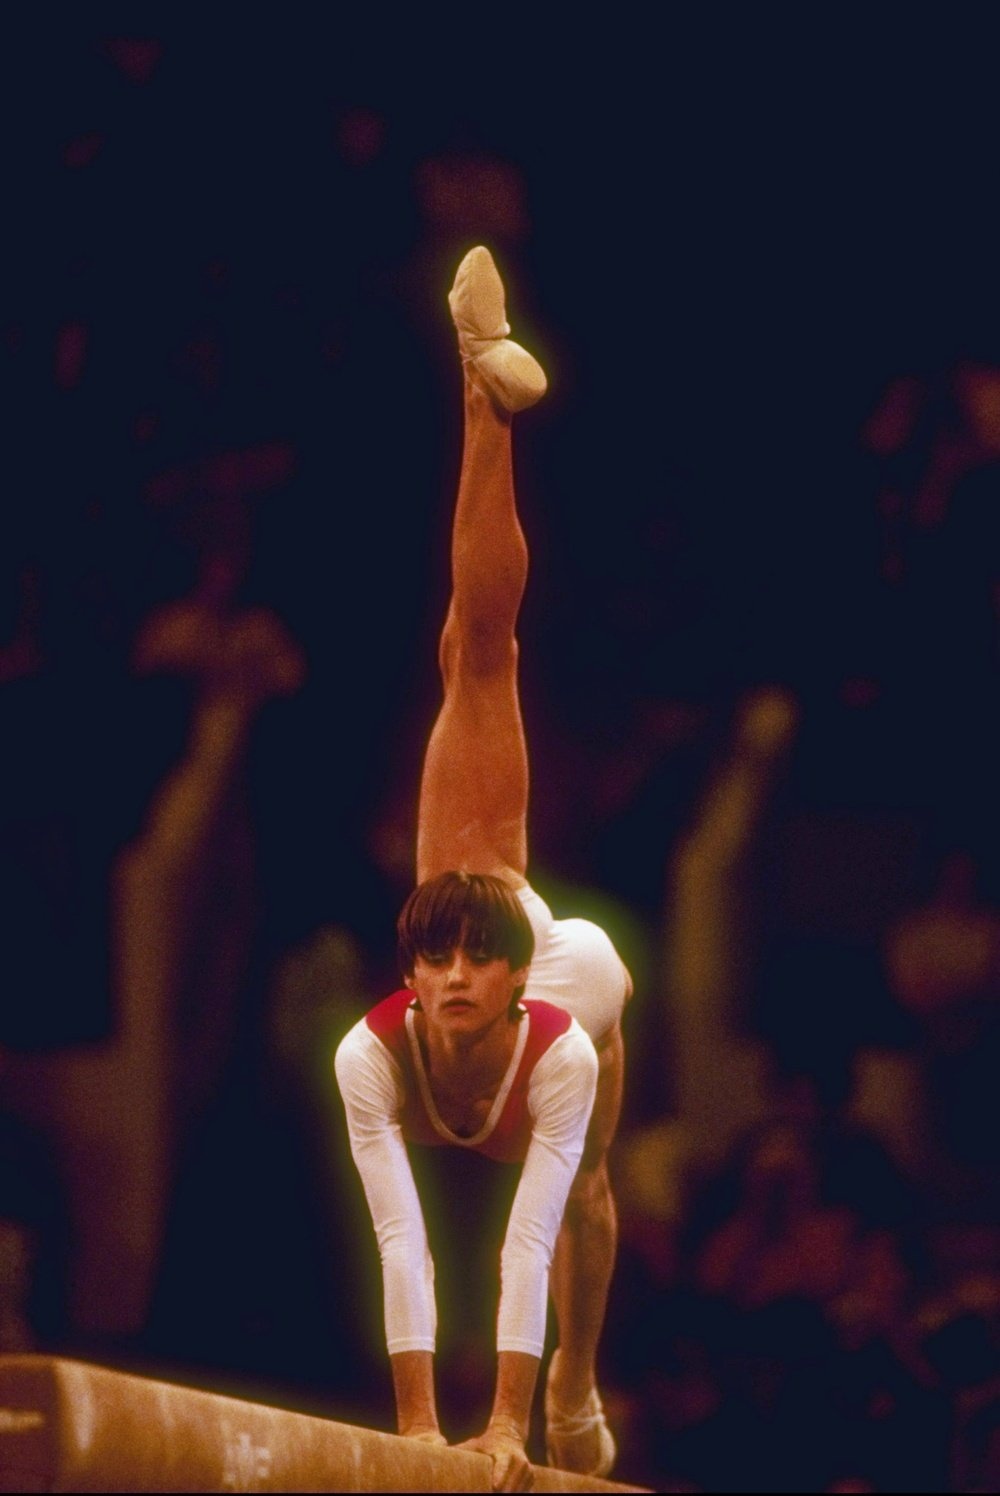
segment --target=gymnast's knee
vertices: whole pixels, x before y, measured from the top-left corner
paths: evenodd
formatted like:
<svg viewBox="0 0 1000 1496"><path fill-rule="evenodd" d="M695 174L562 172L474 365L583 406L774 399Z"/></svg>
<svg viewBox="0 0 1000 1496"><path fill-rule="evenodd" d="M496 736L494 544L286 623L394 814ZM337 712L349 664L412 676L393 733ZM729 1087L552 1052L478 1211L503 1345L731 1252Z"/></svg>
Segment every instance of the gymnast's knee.
<svg viewBox="0 0 1000 1496"><path fill-rule="evenodd" d="M505 630L498 630L490 620L462 620L453 612L449 617L441 636L438 655L440 674L446 690L463 680L491 680L516 675L519 650L516 638Z"/></svg>

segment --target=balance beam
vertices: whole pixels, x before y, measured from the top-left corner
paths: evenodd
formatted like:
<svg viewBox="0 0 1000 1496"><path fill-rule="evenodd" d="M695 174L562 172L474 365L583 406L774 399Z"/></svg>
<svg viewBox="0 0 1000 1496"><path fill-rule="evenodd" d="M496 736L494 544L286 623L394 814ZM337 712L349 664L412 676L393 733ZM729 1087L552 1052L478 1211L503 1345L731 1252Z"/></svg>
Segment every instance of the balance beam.
<svg viewBox="0 0 1000 1496"><path fill-rule="evenodd" d="M489 1492L491 1460L481 1453L427 1445L401 1437L64 1359L37 1355L0 1356L0 1492ZM534 1491L553 1492L644 1490L536 1466Z"/></svg>

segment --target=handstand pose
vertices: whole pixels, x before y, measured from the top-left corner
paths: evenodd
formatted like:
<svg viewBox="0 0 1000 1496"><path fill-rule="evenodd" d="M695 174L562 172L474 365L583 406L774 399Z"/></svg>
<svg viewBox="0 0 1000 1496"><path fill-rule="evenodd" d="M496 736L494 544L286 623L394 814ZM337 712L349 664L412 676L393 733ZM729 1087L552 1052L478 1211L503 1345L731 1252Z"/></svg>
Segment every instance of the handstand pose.
<svg viewBox="0 0 1000 1496"><path fill-rule="evenodd" d="M377 1005L341 1042L335 1059L354 1155L373 1217L383 1266L386 1326L400 1433L441 1443L433 1381L435 1318L433 1266L405 1142L470 1148L523 1166L502 1249L496 1391L486 1432L467 1444L493 1456L495 1489L526 1490L532 1477L524 1447L543 1345L549 1273L560 1339L549 1370L545 1399L547 1460L555 1466L601 1476L610 1470L616 1453L595 1385L595 1358L616 1251L616 1215L605 1162L620 1110L623 1074L621 1014L632 987L629 975L605 932L584 919L557 920L526 880L528 763L518 695L515 626L527 576L527 549L516 511L511 456L511 416L544 394L546 379L532 356L507 337L502 284L488 251L479 246L463 259L449 300L464 361L465 438L452 544L452 596L439 650L445 697L427 747L419 801L416 886L399 917L399 950L406 988Z"/></svg>

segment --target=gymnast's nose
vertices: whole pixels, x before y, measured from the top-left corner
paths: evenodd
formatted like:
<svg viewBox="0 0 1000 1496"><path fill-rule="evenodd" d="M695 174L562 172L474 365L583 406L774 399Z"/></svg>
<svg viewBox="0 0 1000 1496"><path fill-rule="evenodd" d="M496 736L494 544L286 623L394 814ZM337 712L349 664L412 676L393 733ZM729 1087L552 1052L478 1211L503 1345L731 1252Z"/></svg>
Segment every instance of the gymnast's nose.
<svg viewBox="0 0 1000 1496"><path fill-rule="evenodd" d="M450 957L446 973L446 982L449 989L468 986L471 968L467 954L460 949L456 949Z"/></svg>

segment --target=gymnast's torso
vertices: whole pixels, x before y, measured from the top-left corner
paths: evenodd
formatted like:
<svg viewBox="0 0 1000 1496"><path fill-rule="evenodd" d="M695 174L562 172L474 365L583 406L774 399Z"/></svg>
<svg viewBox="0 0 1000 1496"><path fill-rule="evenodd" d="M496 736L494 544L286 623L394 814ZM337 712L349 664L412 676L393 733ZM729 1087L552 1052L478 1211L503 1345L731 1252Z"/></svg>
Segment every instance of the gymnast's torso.
<svg viewBox="0 0 1000 1496"><path fill-rule="evenodd" d="M364 1026L386 1052L401 1076L399 1121L405 1142L432 1146L451 1145L468 1148L502 1162L523 1162L528 1151L535 1115L544 1102L538 1091L546 1085L546 1075L563 1076L567 1063L571 1071L581 1043L572 1031L579 1028L569 1013L548 1003L528 1000L519 1004L518 1029L513 1057L494 1096L464 1109L461 1121L448 1113L442 1099L433 1093L418 1038L415 1000L408 988L391 995L365 1015ZM533 1077L538 1063L564 1034L570 1036L565 1063L544 1069L532 1092ZM368 1043L363 1034L358 1036L358 1043Z"/></svg>

